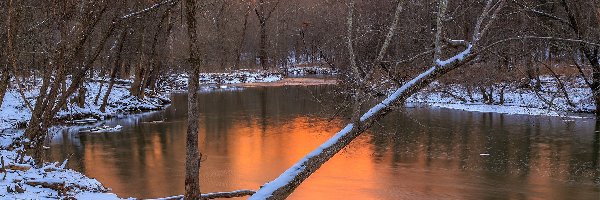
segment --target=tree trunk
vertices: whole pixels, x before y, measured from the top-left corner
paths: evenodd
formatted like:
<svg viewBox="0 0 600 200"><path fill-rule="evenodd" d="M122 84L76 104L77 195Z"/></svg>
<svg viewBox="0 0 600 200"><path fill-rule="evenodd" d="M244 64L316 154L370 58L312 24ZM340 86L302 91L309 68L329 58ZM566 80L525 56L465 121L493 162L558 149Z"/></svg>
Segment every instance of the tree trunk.
<svg viewBox="0 0 600 200"><path fill-rule="evenodd" d="M141 89L142 81L144 74L144 68L142 65L142 60L140 60L140 62L135 68L134 76L135 76L133 83L131 84L130 93L132 96L141 97L141 93L143 93L143 91Z"/></svg>
<svg viewBox="0 0 600 200"><path fill-rule="evenodd" d="M260 61L261 66L263 70L267 70L268 69L268 65L267 46L267 38L266 21L261 21L260 24L260 36L258 57Z"/></svg>
<svg viewBox="0 0 600 200"><path fill-rule="evenodd" d="M348 50L348 55L350 64L350 68L352 73L350 76L353 82L353 84L359 83L361 78L360 74L356 61L356 57L353 46L353 31L354 29L353 24L354 6L355 2L354 0L350 0L349 5L347 19L347 24L346 43Z"/></svg>
<svg viewBox="0 0 600 200"><path fill-rule="evenodd" d="M0 109L2 106L5 94L8 89L10 80L10 76L8 68L8 66L7 65L4 69L0 78Z"/></svg>
<svg viewBox="0 0 600 200"><path fill-rule="evenodd" d="M592 79L591 88L596 108L595 112L596 116L600 116L600 64L596 56L595 58L589 59L591 63L592 67Z"/></svg>
<svg viewBox="0 0 600 200"><path fill-rule="evenodd" d="M5 28L6 26L7 43L5 51L7 55L7 65L3 67L2 75L0 82L0 109L3 103L4 97L9 86L10 78L10 72L9 74L10 69L9 65L14 65L15 63L14 53L13 46L13 34L14 28L12 27L13 23L13 19L12 18L14 10L13 5L13 0L8 0L8 11Z"/></svg>
<svg viewBox="0 0 600 200"><path fill-rule="evenodd" d="M114 86L116 77L117 77L117 73L120 71L121 61L121 55L126 37L128 32L127 30L123 30L120 36L120 40L117 52L116 51L116 56L115 60L110 76L110 81L108 85L107 90L103 98L102 103L100 107L100 111L102 112L106 112L106 108L110 94Z"/></svg>
<svg viewBox="0 0 600 200"><path fill-rule="evenodd" d="M95 96L94 101L94 105L98 105L98 102L105 84L106 68L104 67L102 67L100 71L100 73L98 77L100 78L100 85L98 91ZM104 66L105 64L106 63L101 64ZM90 79L93 79L93 77L90 77Z"/></svg>
<svg viewBox="0 0 600 200"><path fill-rule="evenodd" d="M291 167L283 173L276 179L266 184L248 199L253 200L264 200L262 199L276 200L285 199L305 180L336 154L348 145L353 140L390 112L395 106L399 106L410 96L439 78L451 71L465 64L475 58L477 54L470 52L470 48L462 52L460 58L448 60L449 64L442 66L434 66L400 87L394 93L378 104L373 107L356 121L347 125L335 135L312 152Z"/></svg>
<svg viewBox="0 0 600 200"><path fill-rule="evenodd" d="M188 102L188 113L186 141L186 153L185 176L185 191L184 195L186 200L193 200L200 199L200 163L202 155L199 151L198 136L199 109L198 102L198 95L197 91L199 86L200 57L197 32L196 31L196 4L195 0L185 0L186 14L188 32L190 56L189 60L191 69L189 71Z"/></svg>
<svg viewBox="0 0 600 200"><path fill-rule="evenodd" d="M241 37L239 45L236 50L236 60L233 68L235 69L239 69L239 65L241 60L241 54L243 47L245 43L246 37L246 33L248 21L248 18L251 10L249 5L248 4L247 10L244 17L244 22L243 24Z"/></svg>
<svg viewBox="0 0 600 200"><path fill-rule="evenodd" d="M86 107L85 106L86 89L83 85L81 85L78 90L77 102L79 107L82 108Z"/></svg>

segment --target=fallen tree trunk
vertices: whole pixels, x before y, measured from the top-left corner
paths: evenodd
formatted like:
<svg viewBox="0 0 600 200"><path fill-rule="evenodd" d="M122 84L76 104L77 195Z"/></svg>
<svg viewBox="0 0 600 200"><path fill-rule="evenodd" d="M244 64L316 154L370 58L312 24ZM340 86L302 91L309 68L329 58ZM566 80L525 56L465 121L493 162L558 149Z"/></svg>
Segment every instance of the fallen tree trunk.
<svg viewBox="0 0 600 200"><path fill-rule="evenodd" d="M46 179L42 180L32 180L26 181L26 184L32 186L38 186L44 188L48 188L57 191L61 194L65 194L67 191L67 190L65 186L65 182L57 179Z"/></svg>
<svg viewBox="0 0 600 200"><path fill-rule="evenodd" d="M437 60L435 65L402 86L384 100L370 109L355 122L347 124L344 128L331 138L287 170L274 180L266 184L248 199L254 200L273 199L285 199L305 180L325 163L357 137L363 132L391 111L395 106L400 105L410 96L452 70L465 64L472 60L476 57L477 53L471 51L471 44L464 51L447 60L443 61Z"/></svg>
<svg viewBox="0 0 600 200"><path fill-rule="evenodd" d="M201 194L201 199L209 199L228 198L234 198L248 196L252 195L256 192L255 191L249 190L235 190L237 191L225 192L219 192L211 193ZM179 196L174 196L170 197L155 199L158 200L180 200L184 199L184 195L177 195Z"/></svg>

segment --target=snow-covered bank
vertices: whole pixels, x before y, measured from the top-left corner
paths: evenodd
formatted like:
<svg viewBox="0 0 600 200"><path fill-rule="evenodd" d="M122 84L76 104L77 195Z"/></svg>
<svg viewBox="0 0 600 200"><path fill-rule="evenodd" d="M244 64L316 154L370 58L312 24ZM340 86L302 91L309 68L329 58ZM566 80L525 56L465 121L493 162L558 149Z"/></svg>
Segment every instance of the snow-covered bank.
<svg viewBox="0 0 600 200"><path fill-rule="evenodd" d="M4 162L0 169L0 177L7 175L5 179L0 180L0 196L9 199L60 199L68 197L73 197L77 199L119 199L116 195L111 193L98 181L73 170L63 168L65 164L53 163L43 163L41 167L36 167L33 159L22 154L22 148L14 143L23 139L24 130L20 129L25 127L31 116L31 111L25 104L17 88L11 88L6 94L0 112L0 159ZM129 94L129 81L120 81L114 87L110 94L105 112L99 111L102 99L108 87L106 81L96 80L85 84L87 91L83 108L69 102L66 108L58 113L55 117L61 123L78 125L78 121L93 122L132 113L162 109L170 100L162 94L155 94L140 98L134 97ZM27 101L34 105L39 92L36 87L31 87L32 89L24 92ZM51 135L62 130L63 126L54 126L49 131ZM97 94L101 94L99 100L95 102Z"/></svg>
<svg viewBox="0 0 600 200"><path fill-rule="evenodd" d="M117 195L113 194L98 181L73 170L65 169L62 163L43 163L41 167L36 167L33 158L21 154L23 148L14 143L23 139L24 128L31 118L31 111L25 104L25 100L35 107L35 99L39 94L39 82L30 84L24 92L26 100L22 98L18 89L14 87L9 89L6 94L0 112L0 158L4 160L4 165L0 165L0 178L6 174L6 179L0 179L0 193L0 197L11 199L60 199L72 197L79 199L119 199ZM167 80L162 82L157 91L147 91L143 98L131 96L129 90L132 80L118 80L110 94L105 112L100 111L102 100L108 87L108 78L95 78L84 85L86 92L84 107L80 107L74 103L69 102L65 109L59 112L55 117L61 125L52 127L49 131L50 136L65 129L65 125L80 125L90 123L100 125L99 121L114 117L122 117L130 114L163 109L171 101L167 96L171 91L187 89L187 75L173 75ZM237 71L230 73L206 73L201 75L201 82L206 85L263 82L272 82L280 80L284 77L280 73L263 72ZM95 127L84 130L92 134L99 132L116 132L120 131L121 126L111 127L105 126Z"/></svg>
<svg viewBox="0 0 600 200"><path fill-rule="evenodd" d="M47 163L40 167L35 167L33 160L28 156L20 154L16 151L0 150L0 160L2 160L0 171L0 177L4 177L0 181L0 196L3 199L64 199L70 197L77 199L120 199L115 194L109 193L107 189L99 182L95 179L89 178L82 174L73 170L65 169L67 160L62 163Z"/></svg>
<svg viewBox="0 0 600 200"><path fill-rule="evenodd" d="M254 83L258 83L275 82L283 79L283 74L279 73L266 71L256 70L247 70L243 69L241 70L237 70L225 73L200 73L200 85L224 85L233 84ZM175 74L168 77L166 83L160 88L166 89L170 91L186 91L188 83L189 78L187 74Z"/></svg>
<svg viewBox="0 0 600 200"><path fill-rule="evenodd" d="M473 89L469 92L465 86L459 84L445 85L435 83L426 89L414 95L406 101L410 103L424 103L430 106L478 112L490 112L506 114L539 115L547 116L576 117L575 113L589 113L594 111L595 107L592 96L591 90L585 85L583 80L576 78L569 80L562 80L565 85L565 90L568 95L568 101L563 91L559 90L556 82L553 77L541 77L541 88L537 92L531 88L524 88L520 87L516 84L505 83L494 86L494 91L491 96L492 102L485 102L484 96L479 88Z"/></svg>
<svg viewBox="0 0 600 200"><path fill-rule="evenodd" d="M315 65L311 66L294 66L285 68L281 68L282 71L288 75L302 76L303 75L335 75L339 73L339 70L331 68L319 66L319 65L313 66Z"/></svg>
<svg viewBox="0 0 600 200"><path fill-rule="evenodd" d="M110 94L105 112L100 111L100 107L102 102L102 98L106 92L108 85L101 82L90 82L85 85L87 90L85 100L85 104L83 108L73 104L69 103L66 108L60 111L55 117L63 122L68 122L79 119L90 118L94 118L98 120L103 120L109 118L127 114L145 111L160 110L170 102L169 98L162 94L147 95L144 99L129 95L129 86L126 84L116 84ZM31 111L25 104L23 99L16 88L11 88L6 94L0 112L0 130L23 128L28 122L31 115ZM36 98L39 94L39 90L33 89L25 92L26 99L34 106ZM100 99L96 102L96 96L100 90Z"/></svg>

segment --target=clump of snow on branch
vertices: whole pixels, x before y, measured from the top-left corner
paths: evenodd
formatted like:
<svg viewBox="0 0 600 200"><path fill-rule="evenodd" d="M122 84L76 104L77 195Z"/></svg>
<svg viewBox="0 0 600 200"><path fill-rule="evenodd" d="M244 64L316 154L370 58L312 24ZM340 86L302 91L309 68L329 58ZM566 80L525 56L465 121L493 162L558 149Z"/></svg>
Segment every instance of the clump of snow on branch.
<svg viewBox="0 0 600 200"><path fill-rule="evenodd" d="M472 47L473 46L469 44L465 50L458 54L446 60L436 60L437 65L440 66L445 66L449 64L454 62L463 60L471 51Z"/></svg>

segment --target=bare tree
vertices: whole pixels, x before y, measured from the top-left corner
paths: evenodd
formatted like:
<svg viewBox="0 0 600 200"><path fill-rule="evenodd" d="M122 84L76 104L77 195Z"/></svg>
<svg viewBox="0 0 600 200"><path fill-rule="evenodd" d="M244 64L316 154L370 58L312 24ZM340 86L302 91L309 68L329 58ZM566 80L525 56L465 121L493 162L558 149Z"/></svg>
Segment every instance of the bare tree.
<svg viewBox="0 0 600 200"><path fill-rule="evenodd" d="M197 91L199 86L199 74L201 62L198 41L196 17L196 0L186 0L185 2L188 33L190 54L189 59L190 67L189 71L188 100L188 113L186 141L186 154L185 177L185 199L200 199L200 183L199 178L200 174L200 163L202 155L199 151L198 142L198 130L199 116L198 95Z"/></svg>
<svg viewBox="0 0 600 200"><path fill-rule="evenodd" d="M272 16L273 12L275 11L279 4L281 0L277 0L273 2L266 0L258 0L255 10L256 15L259 21L260 30L259 37L259 43L258 58L264 71L269 68L268 64L269 60L267 48L268 44L267 24Z"/></svg>

